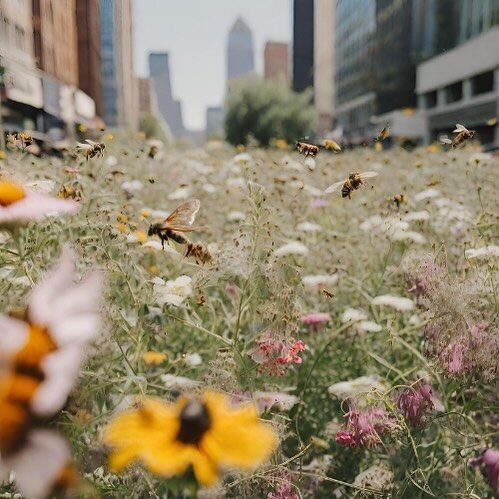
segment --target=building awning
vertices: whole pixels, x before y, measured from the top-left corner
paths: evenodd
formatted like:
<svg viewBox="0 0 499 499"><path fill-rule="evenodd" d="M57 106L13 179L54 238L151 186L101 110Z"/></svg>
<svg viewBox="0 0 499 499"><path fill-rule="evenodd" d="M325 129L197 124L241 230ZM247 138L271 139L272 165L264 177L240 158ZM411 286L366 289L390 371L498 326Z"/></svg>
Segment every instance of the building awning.
<svg viewBox="0 0 499 499"><path fill-rule="evenodd" d="M43 106L43 94L41 78L34 69L32 70L9 61L6 65L4 74L5 96L12 101L28 105L32 107L41 109Z"/></svg>

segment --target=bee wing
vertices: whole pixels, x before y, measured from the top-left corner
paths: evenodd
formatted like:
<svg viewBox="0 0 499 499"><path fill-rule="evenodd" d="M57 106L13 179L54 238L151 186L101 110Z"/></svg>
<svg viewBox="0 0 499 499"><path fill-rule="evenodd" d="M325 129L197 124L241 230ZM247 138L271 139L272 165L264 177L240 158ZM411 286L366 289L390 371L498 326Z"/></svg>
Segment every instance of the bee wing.
<svg viewBox="0 0 499 499"><path fill-rule="evenodd" d="M378 172L374 171L367 171L365 172L359 174L359 175L362 179L367 178L375 177L378 176Z"/></svg>
<svg viewBox="0 0 499 499"><path fill-rule="evenodd" d="M346 180L341 180L343 181L339 181L329 186L324 192L327 194L331 193L338 189L338 188L342 187Z"/></svg>
<svg viewBox="0 0 499 499"><path fill-rule="evenodd" d="M205 227L199 226L186 225L178 224L174 223L176 224L171 224L165 225L164 229L166 229L178 232L199 232L204 231L207 229Z"/></svg>
<svg viewBox="0 0 499 499"><path fill-rule="evenodd" d="M98 144L97 143L89 139L85 139L85 140L90 146L94 146Z"/></svg>
<svg viewBox="0 0 499 499"><path fill-rule="evenodd" d="M456 129L452 132L454 133L458 133L464 131L468 131L467 128L460 124L456 124Z"/></svg>
<svg viewBox="0 0 499 499"><path fill-rule="evenodd" d="M452 144L452 140L448 138L444 137L445 138L441 138L440 141L445 144Z"/></svg>
<svg viewBox="0 0 499 499"><path fill-rule="evenodd" d="M77 146L76 144L77 149L84 151L89 150L93 147L91 145L78 142L77 141Z"/></svg>
<svg viewBox="0 0 499 499"><path fill-rule="evenodd" d="M180 205L166 218L165 223L170 229L174 226L191 226L195 219L195 217L200 208L200 201L197 199L193 199L185 202Z"/></svg>

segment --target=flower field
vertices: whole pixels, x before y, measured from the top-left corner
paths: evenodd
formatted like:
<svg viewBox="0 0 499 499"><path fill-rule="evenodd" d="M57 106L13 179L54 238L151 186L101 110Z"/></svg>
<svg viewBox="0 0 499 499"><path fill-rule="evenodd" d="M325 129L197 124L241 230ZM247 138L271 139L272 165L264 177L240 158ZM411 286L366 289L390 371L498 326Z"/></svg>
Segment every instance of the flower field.
<svg viewBox="0 0 499 499"><path fill-rule="evenodd" d="M414 150L365 148L344 152L321 151L313 161L288 148L236 150L218 141L199 149L166 146L154 159L145 140L108 137L104 157L35 158L18 149L0 161L0 289L0 497L50 497L57 492L83 497L215 497L289 499L302 497L483 498L499 493L499 333L498 324L499 158L467 148L451 150L435 147ZM328 195L323 191L352 172L377 172L343 200L340 187ZM187 211L176 218L181 235L151 230L179 205Z"/></svg>

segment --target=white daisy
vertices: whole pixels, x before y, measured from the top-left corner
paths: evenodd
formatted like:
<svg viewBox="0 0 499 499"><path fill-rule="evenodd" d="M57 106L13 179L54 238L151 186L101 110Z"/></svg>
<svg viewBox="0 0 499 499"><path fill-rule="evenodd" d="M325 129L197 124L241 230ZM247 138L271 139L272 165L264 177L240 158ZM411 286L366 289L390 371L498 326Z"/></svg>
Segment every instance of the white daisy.
<svg viewBox="0 0 499 499"><path fill-rule="evenodd" d="M169 280L165 282L164 280L158 277L154 278L153 292L156 302L161 305L168 304L176 306L180 306L184 301L187 298L192 294L192 289L191 284L192 280L190 276L183 275L174 280Z"/></svg>
<svg viewBox="0 0 499 499"><path fill-rule="evenodd" d="M376 390L382 393L386 392L390 387L389 382L377 375L371 375L369 376L364 376L351 380L339 382L332 385L328 388L328 392L332 395L340 399L344 399L358 395L363 393L367 393Z"/></svg>

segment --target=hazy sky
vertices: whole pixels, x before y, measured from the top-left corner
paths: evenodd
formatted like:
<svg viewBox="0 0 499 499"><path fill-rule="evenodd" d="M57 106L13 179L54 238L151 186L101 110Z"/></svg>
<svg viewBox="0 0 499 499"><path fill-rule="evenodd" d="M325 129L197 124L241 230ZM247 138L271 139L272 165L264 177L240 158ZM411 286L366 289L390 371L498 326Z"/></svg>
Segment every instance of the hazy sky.
<svg viewBox="0 0 499 499"><path fill-rule="evenodd" d="M241 15L253 32L256 68L259 74L263 74L263 53L264 45L267 40L290 42L292 30L291 0L134 0L133 5L134 53L135 71L138 76L148 76L148 53L152 51L166 51L170 53L170 67L174 97L182 101L184 123L188 128L197 129L204 128L206 107L212 105L220 105L223 101L225 91L226 69L226 48L228 33L236 18Z"/></svg>

